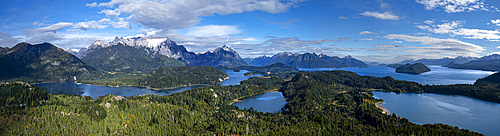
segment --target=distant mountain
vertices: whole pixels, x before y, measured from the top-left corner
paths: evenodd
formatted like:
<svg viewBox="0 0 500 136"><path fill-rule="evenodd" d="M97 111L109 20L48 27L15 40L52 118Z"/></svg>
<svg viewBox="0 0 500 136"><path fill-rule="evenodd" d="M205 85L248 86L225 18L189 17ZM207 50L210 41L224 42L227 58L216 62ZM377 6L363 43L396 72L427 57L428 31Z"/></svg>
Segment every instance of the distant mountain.
<svg viewBox="0 0 500 136"><path fill-rule="evenodd" d="M185 47L181 45L177 45L174 41L172 41L168 38L146 37L135 37L131 38L115 37L114 40L107 44L102 41L97 41L90 45L89 48L83 51L79 52L77 56L85 57L88 53L94 50L111 46L120 44L126 46L130 46L139 49L145 50L149 56L154 56L161 55L177 59L184 61L189 64L189 59L190 60L196 57L196 53L188 52Z"/></svg>
<svg viewBox="0 0 500 136"><path fill-rule="evenodd" d="M265 56L262 56L254 58L252 57L248 58L244 58L242 59L250 65L253 66L264 66L264 64L270 61L271 57L268 57L264 55Z"/></svg>
<svg viewBox="0 0 500 136"><path fill-rule="evenodd" d="M65 51L73 55L77 56L78 52L73 49L69 48L65 49Z"/></svg>
<svg viewBox="0 0 500 136"><path fill-rule="evenodd" d="M294 67L286 66L285 64L281 63L276 63L271 65L265 66L244 66L236 67L235 70L247 70L256 73L264 75L264 74L289 72L298 72L298 69Z"/></svg>
<svg viewBox="0 0 500 136"><path fill-rule="evenodd" d="M489 60L500 59L500 55L498 54L494 54L486 56L485 56L478 59L479 60Z"/></svg>
<svg viewBox="0 0 500 136"><path fill-rule="evenodd" d="M443 66L448 64L452 62L460 64L463 64L471 61L474 60L479 59L476 57L465 57L459 56L455 58L450 58L446 57L441 59L428 59L410 60L406 60L398 63L400 64L404 64L408 63L412 64L417 63L422 63L426 65L436 65Z"/></svg>
<svg viewBox="0 0 500 136"><path fill-rule="evenodd" d="M111 46L103 46L95 47L99 44L93 44L89 48L88 52L86 52L82 60L89 65L93 67L107 71L132 73L135 72L149 72L154 71L158 68L163 66L172 67L184 66L185 64L181 62L174 58L172 58L158 54L151 56L148 51L149 50L140 49L130 46L126 46L121 43Z"/></svg>
<svg viewBox="0 0 500 136"><path fill-rule="evenodd" d="M474 85L481 86L500 86L500 73L497 72L497 73L487 76L487 77L476 80L476 83L475 81Z"/></svg>
<svg viewBox="0 0 500 136"><path fill-rule="evenodd" d="M227 46L223 45L222 47L219 47L213 51L208 51L204 53L198 53L196 58L192 60L189 61L192 62L188 65L195 66L211 66L215 67L219 66L230 67L247 66L248 64L240 57L238 53Z"/></svg>
<svg viewBox="0 0 500 136"><path fill-rule="evenodd" d="M10 48L6 47L0 47L0 55L8 51Z"/></svg>
<svg viewBox="0 0 500 136"><path fill-rule="evenodd" d="M0 80L18 79L33 82L63 81L73 81L75 76L85 75L93 72L97 72L95 69L87 65L75 56L49 43L46 43L33 45L26 43L19 43L7 52L0 55Z"/></svg>
<svg viewBox="0 0 500 136"><path fill-rule="evenodd" d="M416 74L418 75L419 74L430 71L432 70L428 68L428 67L421 63L409 64L408 62L408 64L400 66L397 69L396 67L396 72L399 73Z"/></svg>
<svg viewBox="0 0 500 136"><path fill-rule="evenodd" d="M500 59L493 59L489 60L477 60L471 61L467 63L463 64L459 64L453 63L454 62L444 66L446 67L458 69L473 69L477 70L496 71L500 71Z"/></svg>
<svg viewBox="0 0 500 136"><path fill-rule="evenodd" d="M384 65L378 62L373 62L365 61L363 62L369 66L377 66Z"/></svg>
<svg viewBox="0 0 500 136"><path fill-rule="evenodd" d="M342 58L334 56L333 57L322 54L308 53L300 54L296 53L294 54L287 52L279 53L271 57L266 57L266 56L255 58L250 58L246 59L250 65L255 65L259 66L270 65L276 63L282 63L288 66L303 68L324 68L347 67L366 67L367 65L363 62L349 56Z"/></svg>

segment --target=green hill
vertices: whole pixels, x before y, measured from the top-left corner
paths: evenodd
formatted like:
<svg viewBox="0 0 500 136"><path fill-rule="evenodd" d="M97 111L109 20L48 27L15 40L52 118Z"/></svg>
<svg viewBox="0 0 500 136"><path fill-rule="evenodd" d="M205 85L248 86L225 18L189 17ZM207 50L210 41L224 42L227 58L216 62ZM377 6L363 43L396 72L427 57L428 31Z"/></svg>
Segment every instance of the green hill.
<svg viewBox="0 0 500 136"><path fill-rule="evenodd" d="M125 46L121 44L110 46L103 48L98 48L93 50L87 54L82 59L84 62L93 67L103 70L113 72L123 72L128 73L141 72L146 73L154 71L160 67L166 66L167 67L173 67L184 66L185 64L173 58L168 57L163 55L157 55L153 57L149 56L147 50L143 49L138 49L134 47L129 46Z"/></svg>
<svg viewBox="0 0 500 136"><path fill-rule="evenodd" d="M152 88L168 88L184 86L200 85L201 84L208 85L212 85L217 84L228 78L224 71L218 70L210 66L184 66L180 67L173 68L165 67L161 67L138 80L138 84L141 86L146 86Z"/></svg>
<svg viewBox="0 0 500 136"><path fill-rule="evenodd" d="M416 63L414 64L408 64L400 66L396 68L396 72L399 73L416 74L418 75L419 74L426 72L431 71L428 67L421 63Z"/></svg>
<svg viewBox="0 0 500 136"><path fill-rule="evenodd" d="M18 43L15 47L0 55L0 80L21 80L31 82L40 82L63 81L73 81L75 76L76 77L93 73L98 72L93 68L87 65L75 56L49 43L46 43L33 45L26 43Z"/></svg>
<svg viewBox="0 0 500 136"><path fill-rule="evenodd" d="M474 85L479 86L500 86L500 73L497 72L497 73L490 75L484 78L479 79L476 81Z"/></svg>

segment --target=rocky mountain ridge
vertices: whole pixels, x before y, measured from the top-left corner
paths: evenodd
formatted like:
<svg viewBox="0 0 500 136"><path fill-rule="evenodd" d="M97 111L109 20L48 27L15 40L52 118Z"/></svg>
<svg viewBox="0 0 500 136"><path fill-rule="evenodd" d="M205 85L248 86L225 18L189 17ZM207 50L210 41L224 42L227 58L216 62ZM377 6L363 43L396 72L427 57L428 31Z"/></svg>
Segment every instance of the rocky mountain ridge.
<svg viewBox="0 0 500 136"><path fill-rule="evenodd" d="M342 58L335 56L329 56L325 54L307 53L302 54L296 53L285 52L281 52L271 57L263 56L255 58L246 58L245 60L251 65L261 66L270 65L276 63L282 63L288 66L303 68L328 68L349 67L364 67L368 66L365 63L350 56L349 55Z"/></svg>
<svg viewBox="0 0 500 136"><path fill-rule="evenodd" d="M232 67L243 66L247 65L245 61L240 57L238 53L229 47L225 45L214 50L196 54L197 53L190 52L182 45L178 45L173 41L168 38L148 37L133 37L131 38L115 37L115 39L109 43L105 43L102 41L97 41L92 44L87 48L82 48L77 54L77 56L85 61L93 61L89 59L85 59L89 53L97 51L97 50L106 49L113 46L120 45L132 47L136 49L142 51L132 51L135 52L142 52L144 51L146 55L152 58L148 60L157 59L160 57L164 57L173 58L189 66L211 66L215 67L220 66ZM93 54L92 58L99 58L94 56L99 54ZM132 50L129 47L128 50Z"/></svg>

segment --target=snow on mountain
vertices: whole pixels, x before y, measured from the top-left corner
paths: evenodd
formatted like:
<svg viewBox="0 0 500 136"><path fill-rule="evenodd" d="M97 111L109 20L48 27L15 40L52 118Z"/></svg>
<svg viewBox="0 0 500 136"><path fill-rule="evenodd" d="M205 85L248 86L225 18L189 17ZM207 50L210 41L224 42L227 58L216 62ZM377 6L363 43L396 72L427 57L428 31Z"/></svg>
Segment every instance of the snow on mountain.
<svg viewBox="0 0 500 136"><path fill-rule="evenodd" d="M243 61L237 52L225 45L214 50L202 53L197 53L189 52L183 45L178 45L173 41L168 38L150 37L133 37L127 38L119 37L115 37L115 39L107 44L101 41L97 41L92 44L89 48L83 51L82 50L76 55L80 58L86 57L84 56L94 50L120 44L126 46L130 46L135 48L140 49L146 50L148 55L154 58L160 55L166 56L172 58L183 61L188 65L199 66L204 66L208 65L216 67L220 65L233 67L234 66L247 65L245 61Z"/></svg>
<svg viewBox="0 0 500 136"><path fill-rule="evenodd" d="M68 48L66 49L65 50L65 51L72 54L76 56L78 54L79 50L78 49L74 49Z"/></svg>

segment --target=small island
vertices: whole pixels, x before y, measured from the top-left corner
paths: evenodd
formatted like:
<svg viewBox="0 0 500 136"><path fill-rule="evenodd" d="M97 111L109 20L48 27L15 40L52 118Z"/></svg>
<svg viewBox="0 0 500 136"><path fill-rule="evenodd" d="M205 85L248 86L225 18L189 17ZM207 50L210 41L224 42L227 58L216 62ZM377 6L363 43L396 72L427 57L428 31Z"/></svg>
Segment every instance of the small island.
<svg viewBox="0 0 500 136"><path fill-rule="evenodd" d="M428 67L421 63L410 64L408 63L405 65L403 65L396 68L396 72L399 73L415 74L418 75L422 73L424 73L430 71L431 71Z"/></svg>

